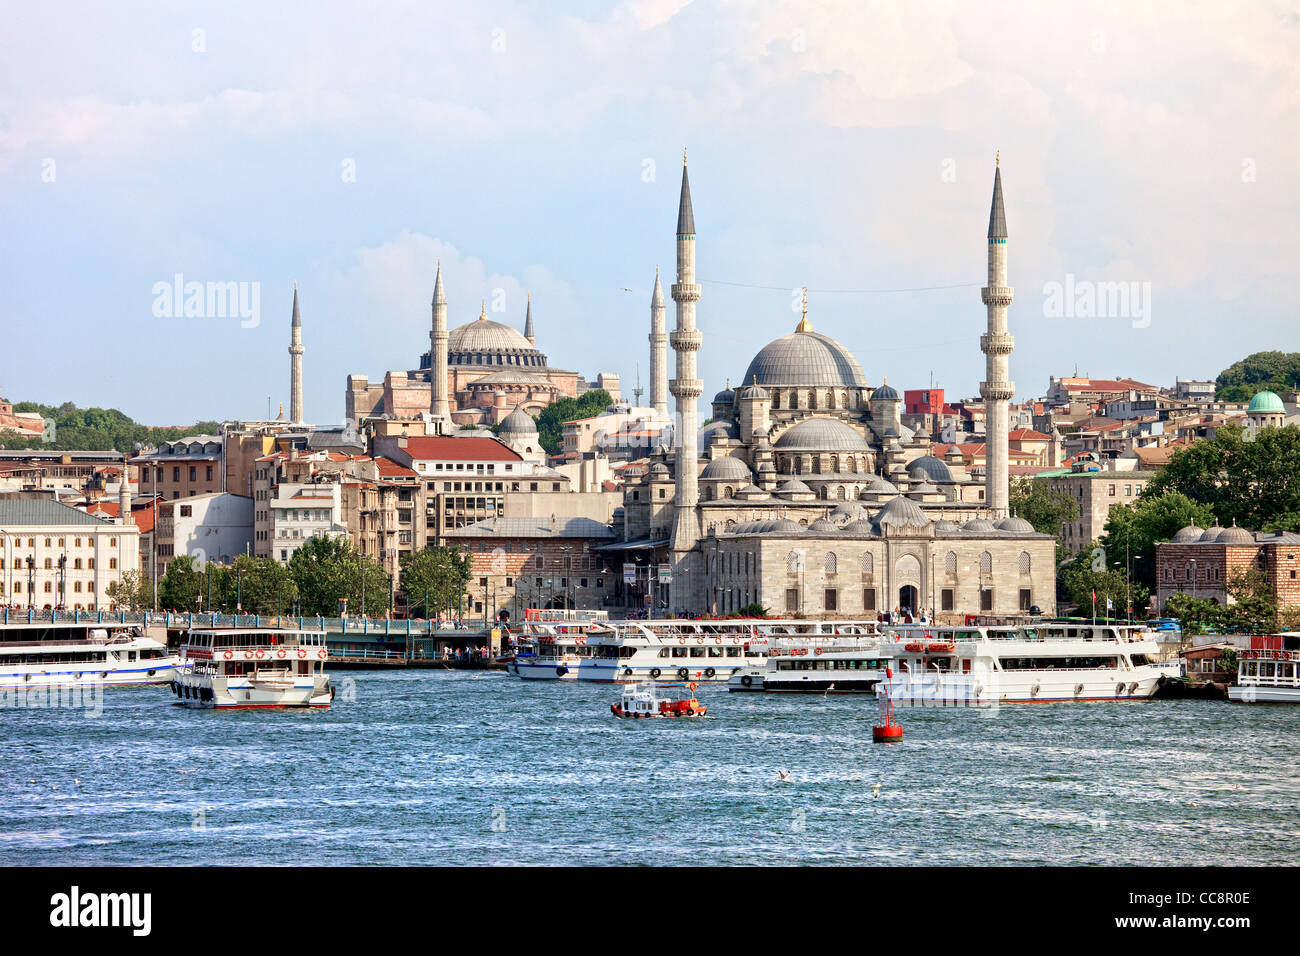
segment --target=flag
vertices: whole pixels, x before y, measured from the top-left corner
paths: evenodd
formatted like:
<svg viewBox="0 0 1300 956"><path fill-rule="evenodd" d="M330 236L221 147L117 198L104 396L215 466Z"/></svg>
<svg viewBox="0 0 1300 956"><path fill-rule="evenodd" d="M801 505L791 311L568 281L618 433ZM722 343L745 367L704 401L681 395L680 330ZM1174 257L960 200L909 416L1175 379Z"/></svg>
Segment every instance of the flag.
<svg viewBox="0 0 1300 956"><path fill-rule="evenodd" d="M1106 608L1108 611L1113 610L1113 603L1111 599L1107 597L1106 602Z"/></svg>

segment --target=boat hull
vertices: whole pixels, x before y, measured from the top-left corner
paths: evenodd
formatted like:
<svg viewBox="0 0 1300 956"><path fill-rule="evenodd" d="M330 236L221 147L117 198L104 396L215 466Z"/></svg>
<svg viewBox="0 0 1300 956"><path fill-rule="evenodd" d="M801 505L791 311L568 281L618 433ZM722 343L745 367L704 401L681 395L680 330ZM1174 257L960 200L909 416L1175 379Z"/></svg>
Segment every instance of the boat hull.
<svg viewBox="0 0 1300 956"><path fill-rule="evenodd" d="M1233 685L1228 688L1228 699L1233 702L1242 703L1300 703L1300 687L1281 687L1246 685Z"/></svg>
<svg viewBox="0 0 1300 956"><path fill-rule="evenodd" d="M333 695L328 678L316 679L301 677L291 682L263 681L184 674L173 684L179 705L195 709L323 708L329 706Z"/></svg>
<svg viewBox="0 0 1300 956"><path fill-rule="evenodd" d="M100 664L89 664L84 667L74 665L56 670L43 669L36 665L19 665L0 667L0 690L16 691L40 689L73 688L87 686L132 686L165 685L171 683L180 672L179 663L174 657L147 662L151 666Z"/></svg>

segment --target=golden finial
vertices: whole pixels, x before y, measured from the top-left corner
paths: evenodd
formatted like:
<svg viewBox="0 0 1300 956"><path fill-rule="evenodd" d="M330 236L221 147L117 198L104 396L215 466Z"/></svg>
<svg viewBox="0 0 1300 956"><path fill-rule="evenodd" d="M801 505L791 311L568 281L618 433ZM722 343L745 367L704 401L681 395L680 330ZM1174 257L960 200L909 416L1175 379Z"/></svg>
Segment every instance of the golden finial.
<svg viewBox="0 0 1300 956"><path fill-rule="evenodd" d="M757 381L757 377L755 373L753 376L753 380L752 385L757 386L758 385Z"/></svg>
<svg viewBox="0 0 1300 956"><path fill-rule="evenodd" d="M882 385L887 385L887 374L882 374Z"/></svg>
<svg viewBox="0 0 1300 956"><path fill-rule="evenodd" d="M479 320L487 320L486 311L485 298L482 302L482 310L480 315Z"/></svg>
<svg viewBox="0 0 1300 956"><path fill-rule="evenodd" d="M684 146L683 153L683 162L684 168L687 164L687 150Z"/></svg>
<svg viewBox="0 0 1300 956"><path fill-rule="evenodd" d="M293 285L295 293L297 290L297 283L295 279Z"/></svg>
<svg viewBox="0 0 1300 956"><path fill-rule="evenodd" d="M1000 150L995 151L995 167L1000 166Z"/></svg>
<svg viewBox="0 0 1300 956"><path fill-rule="evenodd" d="M812 332L813 328L807 319L807 289L805 286L802 291L802 316L799 324L796 329L797 332Z"/></svg>

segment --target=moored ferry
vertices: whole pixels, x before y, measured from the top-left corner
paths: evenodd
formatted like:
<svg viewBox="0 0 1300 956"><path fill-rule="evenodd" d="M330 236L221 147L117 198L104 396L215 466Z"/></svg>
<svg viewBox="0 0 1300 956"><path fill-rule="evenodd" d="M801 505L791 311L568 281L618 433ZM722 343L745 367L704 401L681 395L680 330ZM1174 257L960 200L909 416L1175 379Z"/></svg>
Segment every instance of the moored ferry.
<svg viewBox="0 0 1300 956"><path fill-rule="evenodd" d="M737 619L702 620L664 619L610 622L529 622L508 670L523 679L546 680L578 680L621 683L665 681L726 682L739 668L762 664L772 640L810 646L838 637L868 638L880 634L877 621L832 621Z"/></svg>
<svg viewBox="0 0 1300 956"><path fill-rule="evenodd" d="M328 658L324 631L312 630L259 628L213 628L188 631L182 649L183 670L171 686L180 703L190 707L225 709L241 708L328 707L334 694L324 668Z"/></svg>
<svg viewBox="0 0 1300 956"><path fill-rule="evenodd" d="M1281 634L1250 636L1248 647L1237 650L1238 666L1237 682L1227 689L1230 701L1248 703L1300 703L1300 632L1286 632Z"/></svg>
<svg viewBox="0 0 1300 956"><path fill-rule="evenodd" d="M1067 622L1040 622L1016 626L893 626L886 629L893 637L882 645L882 654L893 668L887 686L894 705L976 706L1009 703L1107 701L1145 699L1153 694L1163 670L1157 663L1159 648L1154 632L1142 625Z"/></svg>
<svg viewBox="0 0 1300 956"><path fill-rule="evenodd" d="M854 694L875 694L877 684L886 677L879 639L837 638L832 640L794 643L777 640L769 644L766 657L762 663L741 668L734 672L728 681L728 690L735 692Z"/></svg>
<svg viewBox="0 0 1300 956"><path fill-rule="evenodd" d="M34 623L10 623L0 626L0 688L43 688L89 686L130 686L167 683L173 680L180 659L161 642L148 636L140 626L82 622Z"/></svg>

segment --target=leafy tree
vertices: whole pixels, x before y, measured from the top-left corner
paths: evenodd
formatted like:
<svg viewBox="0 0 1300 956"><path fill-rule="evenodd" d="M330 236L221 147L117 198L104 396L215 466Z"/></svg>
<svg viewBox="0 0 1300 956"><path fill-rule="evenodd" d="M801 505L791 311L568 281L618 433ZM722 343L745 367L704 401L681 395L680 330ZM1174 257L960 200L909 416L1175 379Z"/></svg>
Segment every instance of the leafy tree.
<svg viewBox="0 0 1300 956"><path fill-rule="evenodd" d="M1011 482L1009 501L1011 511L1031 524L1037 532L1057 537L1061 534L1062 525L1078 520L1078 508L1076 500L1066 492L1052 489L1044 482L1018 477Z"/></svg>
<svg viewBox="0 0 1300 956"><path fill-rule="evenodd" d="M1166 612L1178 618L1186 634L1202 634L1212 630L1222 633L1272 633L1279 630L1280 618L1286 619L1290 615L1279 615L1279 611L1265 574L1256 568L1232 574L1224 586L1230 601L1224 604L1208 598L1197 598L1181 593L1172 595L1166 603Z"/></svg>
<svg viewBox="0 0 1300 956"><path fill-rule="evenodd" d="M1191 524L1206 527L1213 523L1213 513L1209 507L1198 503L1178 492L1153 493L1146 488L1133 504L1112 508L1098 544L1104 551L1104 560L1110 568L1121 563L1127 573L1131 566L1133 579L1150 591L1156 589L1156 542L1171 540L1178 530Z"/></svg>
<svg viewBox="0 0 1300 956"><path fill-rule="evenodd" d="M165 573L159 584L159 602L162 609L186 612L197 610L202 580L193 558L188 555L176 555L168 565Z"/></svg>
<svg viewBox="0 0 1300 956"><path fill-rule="evenodd" d="M145 578L139 570L131 569L123 572L119 580L110 582L106 590L106 594L114 605L120 608L129 608L132 612L143 609L152 609L153 601L152 582Z"/></svg>
<svg viewBox="0 0 1300 956"><path fill-rule="evenodd" d="M1284 353L1279 351L1255 352L1220 373L1216 379L1216 398L1221 401L1246 401L1261 390L1286 391L1300 387L1300 353Z"/></svg>
<svg viewBox="0 0 1300 956"><path fill-rule="evenodd" d="M1097 595L1097 616L1123 617L1127 612L1126 601L1131 599L1135 614L1143 612L1148 604L1150 591L1144 583L1129 578L1123 562L1117 568L1086 550L1076 555L1061 566L1058 575L1060 586L1078 608L1078 613L1085 616L1092 615L1092 593ZM1114 610L1107 612L1105 603L1108 597L1113 603Z"/></svg>
<svg viewBox="0 0 1300 956"><path fill-rule="evenodd" d="M94 408L82 409L70 402L52 406L31 402L15 403L15 411L34 412L55 422L55 440L46 447L55 449L80 450L115 450L127 454L132 453L136 445L151 445L197 434L219 432L221 425L216 421L198 422L191 426L179 427L154 427L138 424L120 410ZM41 443L40 439L22 436L14 430L0 431L0 446L9 449L23 449Z"/></svg>
<svg viewBox="0 0 1300 956"><path fill-rule="evenodd" d="M299 591L301 612L306 615L334 616L338 614L340 599L346 598L349 613L380 617L389 607L389 577L379 564L356 550L348 539L315 535L297 550L289 562L288 569Z"/></svg>
<svg viewBox="0 0 1300 956"><path fill-rule="evenodd" d="M460 608L461 600L470 579L472 562L469 554L449 547L434 547L401 556L401 573L402 589L411 610L426 618L452 608Z"/></svg>
<svg viewBox="0 0 1300 956"><path fill-rule="evenodd" d="M1222 426L1214 438L1197 442L1175 452L1168 463L1143 491L1144 496L1176 491L1201 504L1209 505L1221 525L1236 523L1248 528L1266 531L1292 529L1300 525L1300 428L1293 425L1279 428L1272 427L1259 430L1253 440L1238 426Z"/></svg>
<svg viewBox="0 0 1300 956"><path fill-rule="evenodd" d="M754 602L740 608L728 616L734 618L767 618L769 615L769 610L758 602Z"/></svg>
<svg viewBox="0 0 1300 956"><path fill-rule="evenodd" d="M290 614L299 595L298 587L290 568L271 558L239 555L229 568L220 569L214 588L214 605L220 593L220 609L227 613L234 613L241 604L244 612L261 615ZM330 614L338 612L335 607Z"/></svg>
<svg viewBox="0 0 1300 956"><path fill-rule="evenodd" d="M539 441L548 454L558 454L562 447L563 422L591 417L603 411L613 401L605 389L595 389L586 392L576 399L566 397L558 400L545 408L537 418Z"/></svg>

